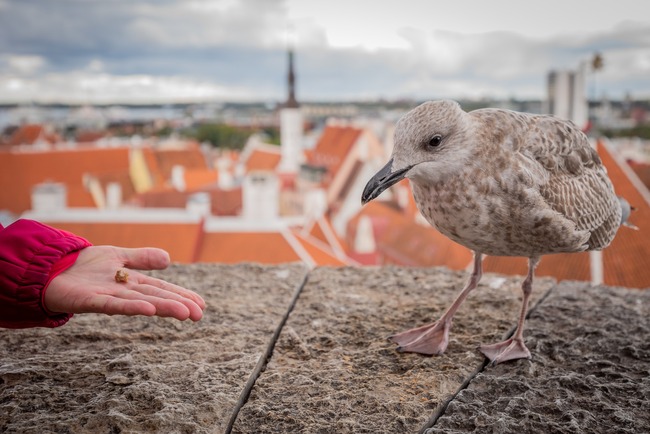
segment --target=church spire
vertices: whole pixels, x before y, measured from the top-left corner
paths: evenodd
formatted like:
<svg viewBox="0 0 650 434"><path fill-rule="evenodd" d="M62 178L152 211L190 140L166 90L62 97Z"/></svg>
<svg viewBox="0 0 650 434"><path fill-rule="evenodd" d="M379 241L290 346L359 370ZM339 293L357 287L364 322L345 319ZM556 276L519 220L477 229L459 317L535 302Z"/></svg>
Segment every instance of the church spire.
<svg viewBox="0 0 650 434"><path fill-rule="evenodd" d="M279 109L280 119L281 159L278 169L279 173L292 174L296 174L304 157L302 148L303 134L303 120L301 110L295 96L295 77L293 59L293 50L289 47L288 54L288 97L285 103Z"/></svg>
<svg viewBox="0 0 650 434"><path fill-rule="evenodd" d="M295 97L295 78L293 57L294 57L293 49L289 48L288 53L288 98L285 104L285 108L298 108L299 104Z"/></svg>

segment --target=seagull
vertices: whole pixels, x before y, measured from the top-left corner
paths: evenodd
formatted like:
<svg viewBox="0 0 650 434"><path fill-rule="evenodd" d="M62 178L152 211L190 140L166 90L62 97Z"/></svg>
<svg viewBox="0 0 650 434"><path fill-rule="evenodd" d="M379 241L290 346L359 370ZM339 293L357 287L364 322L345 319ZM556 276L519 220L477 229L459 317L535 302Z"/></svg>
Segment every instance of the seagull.
<svg viewBox="0 0 650 434"><path fill-rule="evenodd" d="M421 213L431 225L444 235L474 252L473 270L465 287L438 321L391 336L391 340L398 344L398 351L440 356L447 349L453 315L481 279L483 255L528 257L528 272L522 284L523 298L516 331L512 337L496 344L479 346L479 350L494 364L532 357L523 340L524 323L532 290L535 269L542 255L603 249L610 244L620 226L626 222L630 207L625 200L617 197L600 159L583 132L572 122L548 115L536 115L500 109L488 108L465 112L456 101L427 101L404 115L395 126L393 152L387 164L369 180L362 194L362 205L374 199L385 190L405 178L409 179L414 198Z"/></svg>

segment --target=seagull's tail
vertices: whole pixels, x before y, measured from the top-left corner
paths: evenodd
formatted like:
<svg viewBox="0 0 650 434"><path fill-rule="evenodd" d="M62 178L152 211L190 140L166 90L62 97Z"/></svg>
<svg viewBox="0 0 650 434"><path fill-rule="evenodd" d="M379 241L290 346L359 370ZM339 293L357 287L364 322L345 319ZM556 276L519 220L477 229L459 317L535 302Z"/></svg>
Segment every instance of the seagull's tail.
<svg viewBox="0 0 650 434"><path fill-rule="evenodd" d="M635 230L639 230L639 228L632 224L627 221L630 216L631 212L636 210L636 208L632 207L627 200L620 196L618 197L621 207L622 214L621 215L621 220L620 225L628 227Z"/></svg>

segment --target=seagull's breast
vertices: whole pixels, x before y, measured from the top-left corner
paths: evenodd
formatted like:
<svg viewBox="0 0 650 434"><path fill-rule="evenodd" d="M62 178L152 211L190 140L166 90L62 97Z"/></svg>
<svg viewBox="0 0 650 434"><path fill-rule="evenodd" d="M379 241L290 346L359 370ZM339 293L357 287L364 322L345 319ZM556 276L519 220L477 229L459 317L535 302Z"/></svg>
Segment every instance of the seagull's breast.
<svg viewBox="0 0 650 434"><path fill-rule="evenodd" d="M536 256L550 253L580 251L584 250L589 234L583 231L576 231L575 224L548 208L536 187L530 183L525 182L512 171L506 170L498 174L489 175L479 168L469 173L460 173L456 176L431 184L411 183L415 200L420 211L430 224L450 239L471 249L491 255L504 256Z"/></svg>

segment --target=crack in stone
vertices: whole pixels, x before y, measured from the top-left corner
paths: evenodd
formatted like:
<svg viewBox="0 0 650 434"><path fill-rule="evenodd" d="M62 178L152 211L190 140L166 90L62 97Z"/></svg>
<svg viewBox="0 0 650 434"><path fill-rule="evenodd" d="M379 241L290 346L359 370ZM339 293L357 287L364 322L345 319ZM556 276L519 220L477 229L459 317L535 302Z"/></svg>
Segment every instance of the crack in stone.
<svg viewBox="0 0 650 434"><path fill-rule="evenodd" d="M419 434L426 434L427 430L433 428L437 422L445 413L450 403L454 401L459 394L464 390L468 388L470 384L478 375L484 371L489 364L489 362L486 358L478 368L470 374L454 393L437 407L432 415L425 423L418 433ZM551 293L557 286L557 284L546 291L534 305L527 312L526 318L527 320L534 311L549 297ZM507 339L513 336L516 330L516 323L503 336L503 340Z"/></svg>
<svg viewBox="0 0 650 434"><path fill-rule="evenodd" d="M294 309L298 299L308 281L310 272L308 269L304 275L302 281L297 287L293 295L286 312L278 324L264 352L260 357L257 363L245 385L235 406L225 430L224 434L230 434L241 410L248 400L255 384L260 375L265 369L273 354L274 348L285 325L291 313Z"/></svg>

